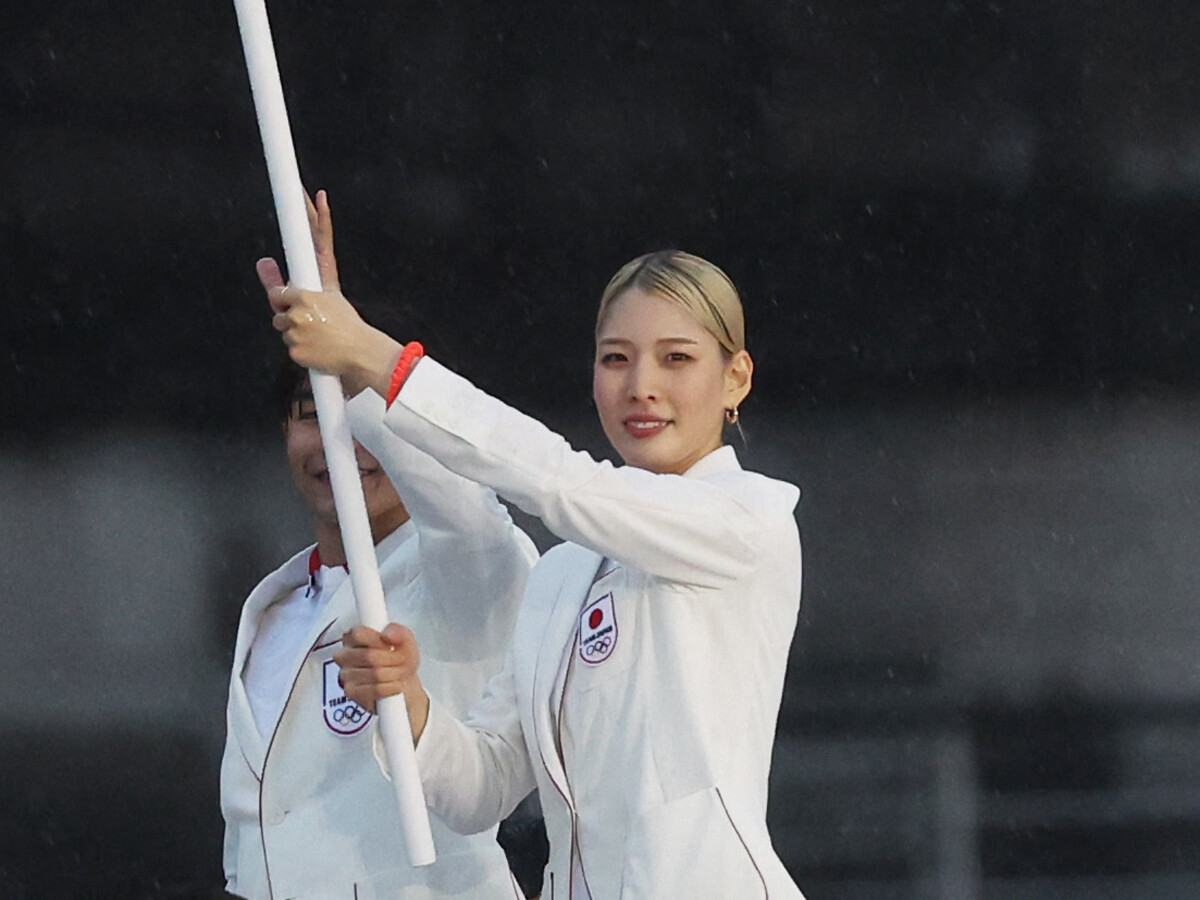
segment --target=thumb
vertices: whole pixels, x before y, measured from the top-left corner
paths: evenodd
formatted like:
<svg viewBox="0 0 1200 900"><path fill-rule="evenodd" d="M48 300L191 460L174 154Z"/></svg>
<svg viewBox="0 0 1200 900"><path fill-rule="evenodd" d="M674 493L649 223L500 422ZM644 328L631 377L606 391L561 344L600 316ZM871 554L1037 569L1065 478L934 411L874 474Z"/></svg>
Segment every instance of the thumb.
<svg viewBox="0 0 1200 900"><path fill-rule="evenodd" d="M286 283L276 259L270 258L263 258L256 262L255 269L261 284L268 291L274 288L283 287Z"/></svg>
<svg viewBox="0 0 1200 900"><path fill-rule="evenodd" d="M271 258L262 258L256 264L256 269L260 282L267 292L267 300L275 314L285 313L291 306L284 296L287 289L286 284L277 262Z"/></svg>
<svg viewBox="0 0 1200 900"><path fill-rule="evenodd" d="M401 625L394 623L389 623L380 634L386 644L399 648L408 642L414 639L413 631Z"/></svg>

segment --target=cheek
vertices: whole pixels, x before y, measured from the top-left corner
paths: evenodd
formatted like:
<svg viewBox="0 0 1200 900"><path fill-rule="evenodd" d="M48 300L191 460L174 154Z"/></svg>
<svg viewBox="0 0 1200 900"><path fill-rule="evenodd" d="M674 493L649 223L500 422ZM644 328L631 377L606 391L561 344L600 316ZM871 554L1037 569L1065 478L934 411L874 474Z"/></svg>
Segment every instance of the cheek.
<svg viewBox="0 0 1200 900"><path fill-rule="evenodd" d="M303 466L306 460L313 455L321 452L322 448L319 430L316 426L298 425L291 428L287 436L286 447L288 459L293 466Z"/></svg>
<svg viewBox="0 0 1200 900"><path fill-rule="evenodd" d="M613 406L614 380L610 374L598 368L593 372L593 400L601 417L605 417Z"/></svg>
<svg viewBox="0 0 1200 900"><path fill-rule="evenodd" d="M294 437L288 441L287 447L288 457L295 464L301 463L306 456L310 455L311 451L309 442Z"/></svg>
<svg viewBox="0 0 1200 900"><path fill-rule="evenodd" d="M688 405L693 409L699 411L715 411L723 413L725 398L724 380L720 373L715 373L711 371L702 371L697 368L691 375L686 384L681 385L681 392L687 399Z"/></svg>
<svg viewBox="0 0 1200 900"><path fill-rule="evenodd" d="M292 468L296 468L302 465L303 455L299 442L293 438L288 440L286 447L286 454L289 464Z"/></svg>
<svg viewBox="0 0 1200 900"><path fill-rule="evenodd" d="M372 512L376 512L392 508L402 502L394 486L391 482L385 479L379 479L375 485L370 497Z"/></svg>

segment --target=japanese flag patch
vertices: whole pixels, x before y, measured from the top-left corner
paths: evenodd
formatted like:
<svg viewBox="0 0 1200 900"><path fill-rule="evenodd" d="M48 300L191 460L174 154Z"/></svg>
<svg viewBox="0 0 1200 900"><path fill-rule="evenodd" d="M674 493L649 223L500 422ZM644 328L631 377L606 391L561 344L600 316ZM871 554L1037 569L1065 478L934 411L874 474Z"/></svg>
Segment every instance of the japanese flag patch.
<svg viewBox="0 0 1200 900"><path fill-rule="evenodd" d="M608 659L614 650L618 635L613 594L609 592L584 608L581 614L579 625L578 651L580 660L588 665L597 665Z"/></svg>
<svg viewBox="0 0 1200 900"><path fill-rule="evenodd" d="M347 736L360 732L367 726L373 717L366 709L348 698L338 680L340 668L335 661L329 660L324 663L323 694L322 707L325 724L336 734Z"/></svg>

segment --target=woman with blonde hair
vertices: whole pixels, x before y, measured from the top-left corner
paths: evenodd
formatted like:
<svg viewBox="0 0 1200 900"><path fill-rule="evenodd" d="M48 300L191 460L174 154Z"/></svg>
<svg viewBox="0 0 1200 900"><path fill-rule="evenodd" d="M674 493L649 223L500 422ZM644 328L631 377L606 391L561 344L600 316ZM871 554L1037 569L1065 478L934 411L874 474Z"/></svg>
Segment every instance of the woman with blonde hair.
<svg viewBox="0 0 1200 900"><path fill-rule="evenodd" d="M469 834L495 825L535 786L539 789L551 848L543 900L635 900L639 898L801 897L773 849L765 823L768 771L787 658L800 606L801 552L793 513L800 491L790 484L743 470L723 435L750 389L754 364L745 348L742 305L735 288L718 266L674 249L640 257L621 267L604 292L596 324L593 394L604 432L626 465L617 467L572 450L562 438L442 367L414 342L403 345L363 323L337 288L311 293L286 286L273 260L258 264L279 329L297 363L340 375L349 393L369 388L386 398L385 426L464 477L480 482L535 516L564 541L544 555L530 576L507 662L465 721L458 721L424 691L419 678L419 636L395 624L380 633L359 626L347 634L338 657L348 696L371 709L378 697L405 692L427 803L453 829ZM333 258L328 203L319 195L318 249Z"/></svg>

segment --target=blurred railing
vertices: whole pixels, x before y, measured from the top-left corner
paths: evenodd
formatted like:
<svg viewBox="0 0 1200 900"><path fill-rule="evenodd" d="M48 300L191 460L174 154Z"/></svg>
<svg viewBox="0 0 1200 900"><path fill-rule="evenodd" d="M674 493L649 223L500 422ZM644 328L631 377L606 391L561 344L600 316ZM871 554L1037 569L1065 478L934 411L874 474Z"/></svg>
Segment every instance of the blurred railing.
<svg viewBox="0 0 1200 900"><path fill-rule="evenodd" d="M1194 898L1200 895L1200 772L1192 752L1200 746L1200 705L1134 705L1066 695L1021 708L954 697L930 685L847 691L826 684L789 692L772 767L770 823L775 846L809 900L990 900L997 898Z"/></svg>

